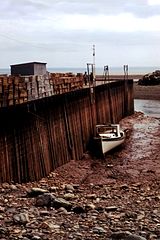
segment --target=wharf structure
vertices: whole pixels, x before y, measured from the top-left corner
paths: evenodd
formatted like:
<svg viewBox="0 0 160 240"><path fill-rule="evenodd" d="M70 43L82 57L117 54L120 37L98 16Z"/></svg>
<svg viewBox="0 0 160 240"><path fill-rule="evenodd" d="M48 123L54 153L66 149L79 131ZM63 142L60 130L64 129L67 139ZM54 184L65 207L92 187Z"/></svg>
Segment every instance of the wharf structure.
<svg viewBox="0 0 160 240"><path fill-rule="evenodd" d="M101 123L117 123L123 118L134 113L133 84L133 80L126 79L116 80L99 84L93 88L83 86L83 74L63 73L46 73L43 75L30 75L26 76L14 75L0 77L0 164L0 182L19 182L19 183L38 180L47 175L56 168L72 160L80 160L83 156L84 152L89 149L91 140L93 138L96 124Z"/></svg>

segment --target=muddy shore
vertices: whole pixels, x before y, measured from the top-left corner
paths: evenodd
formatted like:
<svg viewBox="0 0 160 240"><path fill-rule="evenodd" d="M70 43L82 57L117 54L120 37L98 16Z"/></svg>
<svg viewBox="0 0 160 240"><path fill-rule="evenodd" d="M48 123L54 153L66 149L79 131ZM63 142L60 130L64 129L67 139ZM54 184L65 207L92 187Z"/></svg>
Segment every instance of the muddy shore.
<svg viewBox="0 0 160 240"><path fill-rule="evenodd" d="M93 156L91 152L85 153L82 159L78 161L73 160L52 172L49 176L38 181L24 184L8 183L0 184L0 239L5 240L79 240L138 240L156 240L160 239L160 140L160 119L146 116L142 113L136 111L133 115L122 119L120 123L122 128L127 130L127 137L124 144L106 155L105 159L98 159ZM134 83L134 97L138 99L159 99L159 94L160 86L140 86Z"/></svg>
<svg viewBox="0 0 160 240"><path fill-rule="evenodd" d="M142 78L144 76L139 74L138 74L136 75L130 75L129 74L128 79L133 79L134 81L134 97L135 99L139 99L156 100L160 100L160 85L150 86L144 86L138 85L138 80ZM124 76L122 75L110 75L110 79L124 79ZM104 79L104 76L102 75L97 75L96 77L97 81Z"/></svg>
<svg viewBox="0 0 160 240"><path fill-rule="evenodd" d="M135 82L134 83L134 98L136 99L140 99L155 100L160 100L160 85L150 86L142 86L137 84L139 83Z"/></svg>
<svg viewBox="0 0 160 240"><path fill-rule="evenodd" d="M66 240L70 239L79 240L114 240L118 239L125 240L156 240L160 239L160 140L160 123L159 119L145 116L138 112L133 115L122 120L121 125L123 129L127 129L127 138L125 143L117 149L106 155L105 160L97 159L89 153L84 154L83 160L73 161L57 169L48 176L39 181L25 184L9 184L5 183L0 185L0 239L7 240L42 240L61 239ZM39 187L40 189L33 189Z"/></svg>

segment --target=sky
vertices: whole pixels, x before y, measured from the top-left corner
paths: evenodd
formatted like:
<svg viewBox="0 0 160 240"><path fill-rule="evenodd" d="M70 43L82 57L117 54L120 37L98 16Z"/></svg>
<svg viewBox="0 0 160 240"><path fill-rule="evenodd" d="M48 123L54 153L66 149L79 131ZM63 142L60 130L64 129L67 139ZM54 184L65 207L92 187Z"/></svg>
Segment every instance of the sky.
<svg viewBox="0 0 160 240"><path fill-rule="evenodd" d="M93 63L93 45L95 45L95 60L96 66L101 67L105 65L114 66L122 66L127 63L130 66L160 66L160 0L66 0L6 0L1 2L0 7L0 51L1 55L0 62L0 68L7 68L13 64L38 61L47 63L47 67L85 67L87 63Z"/></svg>

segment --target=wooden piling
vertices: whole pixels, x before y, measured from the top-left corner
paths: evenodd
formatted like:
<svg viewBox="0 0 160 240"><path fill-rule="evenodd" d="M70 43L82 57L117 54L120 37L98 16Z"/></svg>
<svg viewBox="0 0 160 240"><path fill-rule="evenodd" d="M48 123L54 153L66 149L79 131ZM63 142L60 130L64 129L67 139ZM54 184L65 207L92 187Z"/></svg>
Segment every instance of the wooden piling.
<svg viewBox="0 0 160 240"><path fill-rule="evenodd" d="M119 122L124 116L132 114L134 111L133 98L133 81L129 80L127 82L128 85L127 94L125 92L124 81L112 82L95 87L95 100L94 105L90 97L90 89L87 88L66 93L60 95L56 95L29 102L7 108L0 109L0 150L1 154L0 161L0 182L25 182L38 180L47 175L56 168L66 163L72 159L78 160L82 158L84 153L88 148L90 142L94 135L95 125L98 123Z"/></svg>

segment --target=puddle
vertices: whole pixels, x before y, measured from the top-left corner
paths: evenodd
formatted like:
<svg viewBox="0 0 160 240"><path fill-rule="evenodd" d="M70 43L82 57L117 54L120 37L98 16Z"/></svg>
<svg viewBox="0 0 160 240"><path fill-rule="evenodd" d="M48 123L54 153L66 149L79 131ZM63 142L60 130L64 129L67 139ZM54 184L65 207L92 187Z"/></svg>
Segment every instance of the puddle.
<svg viewBox="0 0 160 240"><path fill-rule="evenodd" d="M160 100L147 100L139 99L135 99L134 102L135 111L140 111L144 113L145 115L154 117L159 118L160 118Z"/></svg>

